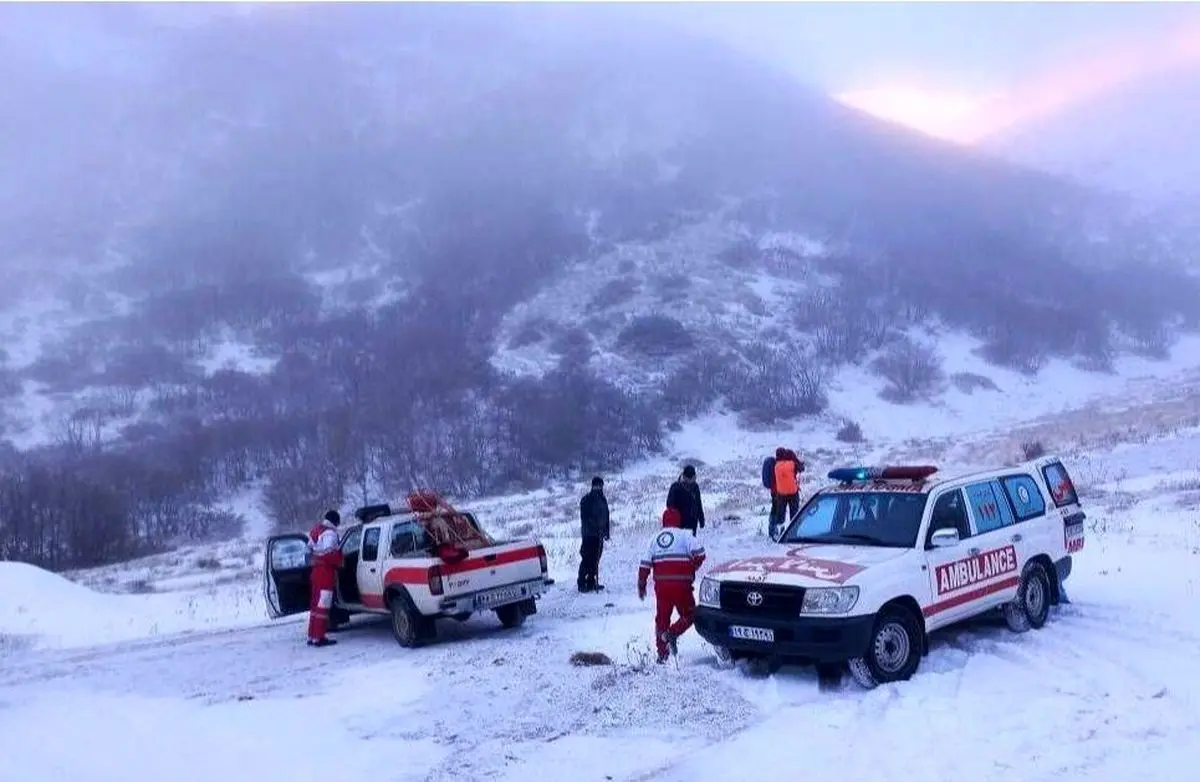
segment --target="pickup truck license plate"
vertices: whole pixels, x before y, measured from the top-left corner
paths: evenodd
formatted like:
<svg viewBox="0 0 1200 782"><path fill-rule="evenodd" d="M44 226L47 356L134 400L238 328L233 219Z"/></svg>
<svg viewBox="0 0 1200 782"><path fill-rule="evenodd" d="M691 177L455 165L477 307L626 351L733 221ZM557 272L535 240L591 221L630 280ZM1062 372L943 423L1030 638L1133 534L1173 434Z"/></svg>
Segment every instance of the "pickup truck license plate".
<svg viewBox="0 0 1200 782"><path fill-rule="evenodd" d="M474 600L477 609L484 609L516 601L524 597L526 590L518 585L517 586L503 587L479 593Z"/></svg>
<svg viewBox="0 0 1200 782"><path fill-rule="evenodd" d="M765 642L774 642L774 633L773 629L742 626L733 625L729 627L729 633L732 638Z"/></svg>

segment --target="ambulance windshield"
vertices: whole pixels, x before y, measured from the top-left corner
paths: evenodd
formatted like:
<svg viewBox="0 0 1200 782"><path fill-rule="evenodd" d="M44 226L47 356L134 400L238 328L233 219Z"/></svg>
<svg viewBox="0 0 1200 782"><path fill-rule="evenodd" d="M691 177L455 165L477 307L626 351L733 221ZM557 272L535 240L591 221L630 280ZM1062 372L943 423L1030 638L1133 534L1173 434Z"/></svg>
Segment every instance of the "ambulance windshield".
<svg viewBox="0 0 1200 782"><path fill-rule="evenodd" d="M781 537L780 542L789 544L809 542L836 544L912 548L915 544L928 495L924 492L906 491L839 491L817 494L803 508Z"/></svg>

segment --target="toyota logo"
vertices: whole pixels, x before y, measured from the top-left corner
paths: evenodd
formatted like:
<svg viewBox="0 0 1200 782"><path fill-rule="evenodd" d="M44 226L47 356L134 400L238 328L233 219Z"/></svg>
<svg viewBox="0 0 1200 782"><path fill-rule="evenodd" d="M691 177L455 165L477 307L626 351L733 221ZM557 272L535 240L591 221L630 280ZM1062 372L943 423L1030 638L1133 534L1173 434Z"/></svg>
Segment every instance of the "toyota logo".
<svg viewBox="0 0 1200 782"><path fill-rule="evenodd" d="M746 597L746 601L749 606L755 607L760 606L763 602L763 596L761 592L757 591L752 591L747 593Z"/></svg>

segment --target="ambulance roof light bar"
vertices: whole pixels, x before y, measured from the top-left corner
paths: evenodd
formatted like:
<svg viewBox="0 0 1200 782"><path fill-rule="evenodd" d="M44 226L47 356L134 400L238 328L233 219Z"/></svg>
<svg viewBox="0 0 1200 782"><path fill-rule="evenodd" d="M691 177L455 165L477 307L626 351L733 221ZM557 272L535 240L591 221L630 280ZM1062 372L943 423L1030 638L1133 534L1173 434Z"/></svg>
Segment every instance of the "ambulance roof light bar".
<svg viewBox="0 0 1200 782"><path fill-rule="evenodd" d="M914 465L914 466L848 467L839 468L829 471L827 477L831 480L837 481L843 484L866 481L901 480L910 480L914 482L921 482L938 471L938 467L927 465Z"/></svg>

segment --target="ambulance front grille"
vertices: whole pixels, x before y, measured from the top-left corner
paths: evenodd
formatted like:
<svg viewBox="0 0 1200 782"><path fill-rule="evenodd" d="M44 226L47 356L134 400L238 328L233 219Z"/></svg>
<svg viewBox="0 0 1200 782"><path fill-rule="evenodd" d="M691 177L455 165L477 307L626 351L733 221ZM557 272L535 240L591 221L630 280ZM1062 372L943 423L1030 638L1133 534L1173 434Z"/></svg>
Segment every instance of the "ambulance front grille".
<svg viewBox="0 0 1200 782"><path fill-rule="evenodd" d="M725 582L721 584L720 601L722 610L740 614L766 617L793 618L799 615L803 601L804 589L799 587L733 582Z"/></svg>

